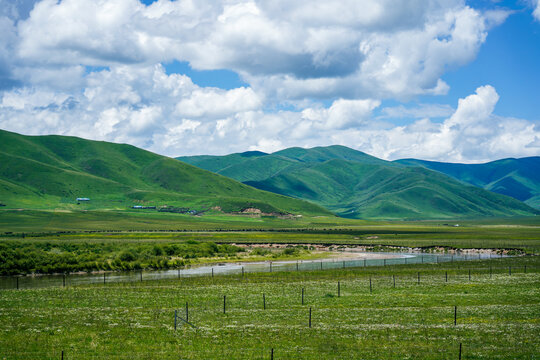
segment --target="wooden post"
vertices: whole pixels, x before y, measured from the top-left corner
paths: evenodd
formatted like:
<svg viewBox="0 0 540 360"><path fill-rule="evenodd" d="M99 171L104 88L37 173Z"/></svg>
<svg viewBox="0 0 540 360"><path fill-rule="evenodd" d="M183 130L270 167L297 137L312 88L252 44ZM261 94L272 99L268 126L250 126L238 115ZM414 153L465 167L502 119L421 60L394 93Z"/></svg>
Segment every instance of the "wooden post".
<svg viewBox="0 0 540 360"><path fill-rule="evenodd" d="M372 284L371 275L369 279L370 289L370 293L372 293Z"/></svg>
<svg viewBox="0 0 540 360"><path fill-rule="evenodd" d="M311 328L312 310L310 306L309 311L309 328Z"/></svg>
<svg viewBox="0 0 540 360"><path fill-rule="evenodd" d="M186 322L189 322L189 315L188 306L188 302L186 302L186 316L185 314L186 318Z"/></svg>
<svg viewBox="0 0 540 360"><path fill-rule="evenodd" d="M226 295L224 295L223 298L223 312L225 315L226 311Z"/></svg>
<svg viewBox="0 0 540 360"><path fill-rule="evenodd" d="M304 288L302 288L302 296L301 297L302 301L302 305L304 305Z"/></svg>
<svg viewBox="0 0 540 360"><path fill-rule="evenodd" d="M340 297L340 281L338 281L338 297Z"/></svg>
<svg viewBox="0 0 540 360"><path fill-rule="evenodd" d="M460 343L459 346L459 360L461 360L462 356L462 343Z"/></svg>
<svg viewBox="0 0 540 360"><path fill-rule="evenodd" d="M267 309L266 308L265 295L263 292L263 310Z"/></svg>
<svg viewBox="0 0 540 360"><path fill-rule="evenodd" d="M457 324L457 306L455 306L454 317L454 326L458 325Z"/></svg>
<svg viewBox="0 0 540 360"><path fill-rule="evenodd" d="M177 310L175 310L174 317L174 331L178 330L177 329Z"/></svg>

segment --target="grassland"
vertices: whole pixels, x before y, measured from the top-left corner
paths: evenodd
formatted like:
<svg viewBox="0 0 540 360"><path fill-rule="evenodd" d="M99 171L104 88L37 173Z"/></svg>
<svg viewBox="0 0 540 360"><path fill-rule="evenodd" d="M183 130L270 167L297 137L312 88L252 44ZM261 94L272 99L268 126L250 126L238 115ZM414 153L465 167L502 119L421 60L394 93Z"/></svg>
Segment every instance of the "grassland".
<svg viewBox="0 0 540 360"><path fill-rule="evenodd" d="M171 280L26 290L4 290L0 292L0 359L59 359L63 350L65 359L179 359L270 359L273 348L274 359L457 359L460 345L463 359L534 359L540 357L540 260L537 256L457 263L408 265L309 272L247 274L243 277L233 276ZM174 310L185 319L185 303L189 303L189 320L195 327L184 324L179 318L176 332L174 328ZM457 306L457 324L454 326L454 306ZM312 322L309 328L309 309L312 313ZM226 311L222 310L226 295ZM305 292L302 305L302 288ZM513 266L509 276L508 266Z"/></svg>

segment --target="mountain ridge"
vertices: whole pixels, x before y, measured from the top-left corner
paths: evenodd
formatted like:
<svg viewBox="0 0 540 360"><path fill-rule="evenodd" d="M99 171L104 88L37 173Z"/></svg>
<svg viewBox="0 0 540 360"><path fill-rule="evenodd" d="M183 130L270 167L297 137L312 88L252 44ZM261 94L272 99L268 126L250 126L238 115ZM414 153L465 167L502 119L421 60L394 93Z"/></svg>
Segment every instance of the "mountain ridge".
<svg viewBox="0 0 540 360"><path fill-rule="evenodd" d="M60 208L73 209L82 208L73 201L78 197L88 197L92 199L91 203L81 205L85 208L124 208L138 204L184 206L205 209L219 207L228 212L237 212L250 207L260 208L262 212L330 214L327 210L308 202L258 190L229 178L130 145L88 140L80 138L54 135L42 136L27 136L0 130L0 202L11 208Z"/></svg>
<svg viewBox="0 0 540 360"><path fill-rule="evenodd" d="M296 147L245 159L240 153L221 156L201 157L183 157L177 158L197 166L207 167L220 174L231 177L257 188L311 201L334 211L341 216L360 218L381 218L404 219L441 218L475 216L509 216L538 213L538 211L515 199L493 193L467 184L442 173L423 166L383 160L343 146L331 146L306 149Z"/></svg>

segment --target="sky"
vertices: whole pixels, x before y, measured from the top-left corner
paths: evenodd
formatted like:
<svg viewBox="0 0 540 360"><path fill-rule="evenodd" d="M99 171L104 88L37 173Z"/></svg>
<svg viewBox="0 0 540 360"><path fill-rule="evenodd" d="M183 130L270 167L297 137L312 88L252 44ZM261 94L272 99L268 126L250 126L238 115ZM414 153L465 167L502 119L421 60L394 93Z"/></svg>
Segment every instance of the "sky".
<svg viewBox="0 0 540 360"><path fill-rule="evenodd" d="M450 162L479 163L510 157L540 156L540 0L497 1L493 0L312 0L308 1L178 0L0 0L0 128L28 135L58 134L130 144L167 156L210 154L219 155L254 150L270 152L294 146L305 147L344 145L384 159L414 158Z"/></svg>

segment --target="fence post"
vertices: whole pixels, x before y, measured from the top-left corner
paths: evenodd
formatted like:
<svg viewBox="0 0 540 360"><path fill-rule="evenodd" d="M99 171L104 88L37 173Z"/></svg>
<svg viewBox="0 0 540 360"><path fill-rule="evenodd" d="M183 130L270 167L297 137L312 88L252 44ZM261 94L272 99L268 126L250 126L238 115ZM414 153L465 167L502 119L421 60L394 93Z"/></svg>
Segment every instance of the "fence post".
<svg viewBox="0 0 540 360"><path fill-rule="evenodd" d="M458 325L457 324L457 306L455 306L454 313L454 326Z"/></svg>
<svg viewBox="0 0 540 360"><path fill-rule="evenodd" d="M140 280L142 283L143 277L143 270L141 270L140 273Z"/></svg>
<svg viewBox="0 0 540 360"><path fill-rule="evenodd" d="M212 266L211 271L211 275L213 279L214 276L214 270Z"/></svg>
<svg viewBox="0 0 540 360"><path fill-rule="evenodd" d="M394 274L393 276L393 287L395 288L396 287L395 276Z"/></svg>
<svg viewBox="0 0 540 360"><path fill-rule="evenodd" d="M64 360L64 352L62 349L61 354L61 360Z"/></svg>
<svg viewBox="0 0 540 360"><path fill-rule="evenodd" d="M321 259L320 263L320 267L322 271L323 269L323 263Z"/></svg>
<svg viewBox="0 0 540 360"><path fill-rule="evenodd" d="M272 272L272 262L270 262L269 271Z"/></svg>
<svg viewBox="0 0 540 360"><path fill-rule="evenodd" d="M181 276L180 272L180 269L177 269L177 276L179 280Z"/></svg>
<svg viewBox="0 0 540 360"><path fill-rule="evenodd" d="M186 322L189 322L189 314L188 307L188 303L186 300Z"/></svg>
<svg viewBox="0 0 540 360"><path fill-rule="evenodd" d="M16 277L16 288L18 291L19 287L19 279L20 278Z"/></svg>
<svg viewBox="0 0 540 360"><path fill-rule="evenodd" d="M269 359L273 360L273 359L274 355L273 357L274 353L274 349L272 347L271 352L271 358Z"/></svg>
<svg viewBox="0 0 540 360"><path fill-rule="evenodd" d="M177 329L177 310L175 310L174 317L174 331L178 330Z"/></svg>
<svg viewBox="0 0 540 360"><path fill-rule="evenodd" d="M105 274L104 272L103 277L104 285L106 282L106 272Z"/></svg>
<svg viewBox="0 0 540 360"><path fill-rule="evenodd" d="M468 273L469 277L469 281L471 281L471 270L470 268Z"/></svg>
<svg viewBox="0 0 540 360"><path fill-rule="evenodd" d="M266 308L265 295L263 292L263 310L267 309Z"/></svg>
<svg viewBox="0 0 540 360"><path fill-rule="evenodd" d="M418 272L417 278L418 276L418 281L417 281L419 285L420 283L420 272Z"/></svg>
<svg viewBox="0 0 540 360"><path fill-rule="evenodd" d="M448 273L449 272L445 271L445 282L448 282Z"/></svg>
<svg viewBox="0 0 540 360"><path fill-rule="evenodd" d="M338 281L338 297L340 297L340 281Z"/></svg>
<svg viewBox="0 0 540 360"><path fill-rule="evenodd" d="M459 346L459 360L461 360L462 356L462 343L460 343Z"/></svg>
<svg viewBox="0 0 540 360"><path fill-rule="evenodd" d="M223 298L223 312L225 315L226 311L226 295L224 295Z"/></svg>
<svg viewBox="0 0 540 360"><path fill-rule="evenodd" d="M310 306L309 311L309 328L311 328L312 318L312 310Z"/></svg>
<svg viewBox="0 0 540 360"><path fill-rule="evenodd" d="M244 266L242 266L242 279L244 276Z"/></svg>
<svg viewBox="0 0 540 360"><path fill-rule="evenodd" d="M65 287L66 283L66 275L64 272L63 277L63 287Z"/></svg>
<svg viewBox="0 0 540 360"><path fill-rule="evenodd" d="M297 260L296 267L296 271L299 271L299 265Z"/></svg>
<svg viewBox="0 0 540 360"><path fill-rule="evenodd" d="M371 275L369 279L370 289L370 293L372 293L372 282Z"/></svg>
<svg viewBox="0 0 540 360"><path fill-rule="evenodd" d="M302 288L302 296L301 297L302 301L302 305L304 305L304 288Z"/></svg>

